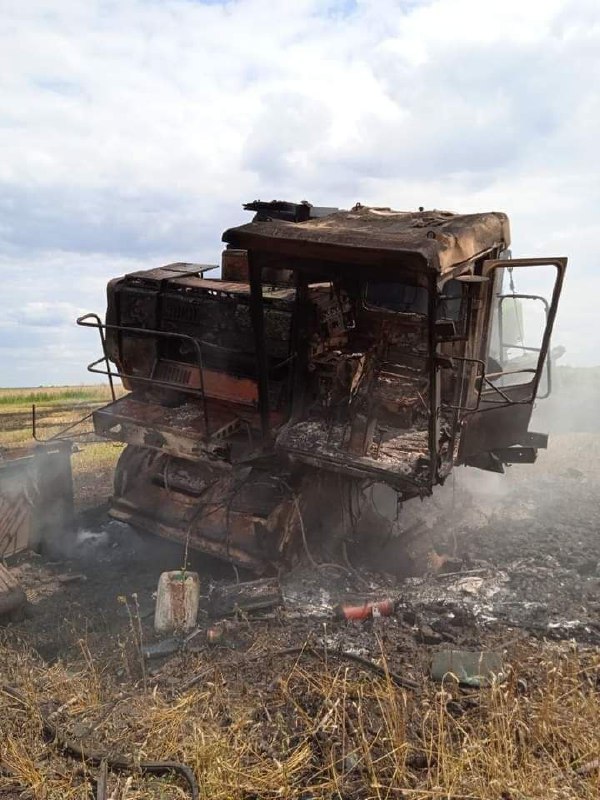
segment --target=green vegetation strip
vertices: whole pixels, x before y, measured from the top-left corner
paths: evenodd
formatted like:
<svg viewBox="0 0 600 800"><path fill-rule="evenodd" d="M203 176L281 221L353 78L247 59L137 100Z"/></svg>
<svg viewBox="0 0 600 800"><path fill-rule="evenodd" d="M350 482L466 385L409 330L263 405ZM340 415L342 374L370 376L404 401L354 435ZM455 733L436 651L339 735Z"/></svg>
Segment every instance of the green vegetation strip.
<svg viewBox="0 0 600 800"><path fill-rule="evenodd" d="M39 404L60 404L66 401L101 401L110 398L108 387L68 387L44 390L0 390L0 407Z"/></svg>

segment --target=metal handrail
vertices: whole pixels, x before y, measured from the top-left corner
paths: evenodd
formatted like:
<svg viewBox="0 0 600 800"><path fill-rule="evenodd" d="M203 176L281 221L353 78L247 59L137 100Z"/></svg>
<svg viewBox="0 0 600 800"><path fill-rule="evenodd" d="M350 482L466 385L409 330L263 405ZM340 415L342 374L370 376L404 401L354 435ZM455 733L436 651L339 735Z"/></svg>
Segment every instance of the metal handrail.
<svg viewBox="0 0 600 800"><path fill-rule="evenodd" d="M483 386L485 378L485 364L481 359L455 356L450 356L452 361L459 361L463 362L462 374L460 377L460 387L459 403L455 405L443 402L443 406L447 409L451 409L460 412L474 412L478 410L480 405ZM461 401L464 393L464 385L463 387L465 367L467 362L475 364L481 368L480 373L475 375L475 383L477 387L476 401L473 407L462 405Z"/></svg>
<svg viewBox="0 0 600 800"><path fill-rule="evenodd" d="M77 421L68 424L57 433L51 436L46 439L42 439L38 434L37 409L36 404L32 404L32 438L39 443L45 443L55 441L70 440L70 437L64 437L64 434L91 418L95 412L93 411L76 420ZM89 431L78 435L83 436L92 434L94 431Z"/></svg>
<svg viewBox="0 0 600 800"><path fill-rule="evenodd" d="M498 294L499 306L499 321L500 355L503 360L505 350L510 347L524 351L541 353L541 348L528 347L521 345L513 345L504 341L503 336L502 314L500 310L504 301L511 299L537 300L543 304L546 321L546 326L550 312L550 305L547 299L541 295L525 294L513 292L509 294ZM537 399L544 399L548 397L552 390L551 364L549 358L546 358L547 392L539 397L536 392ZM538 357L538 363L534 372L536 375L539 370L541 376L541 371ZM504 374L514 374L514 370L513 373L508 372Z"/></svg>
<svg viewBox="0 0 600 800"><path fill-rule="evenodd" d="M209 431L209 418L204 385L204 377L202 353L199 341L186 334L174 332L103 323L96 313L88 313L78 318L76 322L83 327L95 328L99 331L103 352L102 357L90 363L86 368L89 372L108 376L114 403L116 399L112 377L121 377L174 389L201 397L206 434L208 437ZM190 343L195 351L201 384L199 389L182 386L172 381L168 381L111 370L109 357L106 348L106 340L103 333L108 330L112 330L142 335L184 340ZM105 362L107 370L101 370L96 368L101 362Z"/></svg>
<svg viewBox="0 0 600 800"><path fill-rule="evenodd" d="M492 379L506 376L516 374L531 373L536 374L538 370L530 368L522 368L524 369L492 373L483 376L483 381L493 390L502 397L506 404L510 405L527 404L532 402L532 396L523 400L517 400L510 397L502 391L502 389L492 383ZM483 398L482 402L492 403L495 401ZM515 384L515 386L528 385L526 384ZM507 386L506 389L515 388L511 386Z"/></svg>

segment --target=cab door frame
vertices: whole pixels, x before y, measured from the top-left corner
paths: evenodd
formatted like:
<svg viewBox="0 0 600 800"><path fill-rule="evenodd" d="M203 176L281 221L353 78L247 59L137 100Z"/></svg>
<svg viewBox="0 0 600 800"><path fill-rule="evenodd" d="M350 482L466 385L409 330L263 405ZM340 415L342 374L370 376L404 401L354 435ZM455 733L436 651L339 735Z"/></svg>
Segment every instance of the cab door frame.
<svg viewBox="0 0 600 800"><path fill-rule="evenodd" d="M541 266L554 266L557 271L551 298L548 305L545 329L541 341L536 369L531 371L534 377L527 383L498 387L493 384L488 376L484 374L479 409L464 417L457 463L481 466L481 457L495 450L505 450L516 445L527 446L543 446L543 438L529 432L528 427L547 357L567 262L565 257L498 259L484 261L482 268L482 277L489 279L485 284L483 310L480 332L480 357L487 365L490 343L492 319L496 303L501 303L504 295L497 287L494 272L499 269L524 269Z"/></svg>

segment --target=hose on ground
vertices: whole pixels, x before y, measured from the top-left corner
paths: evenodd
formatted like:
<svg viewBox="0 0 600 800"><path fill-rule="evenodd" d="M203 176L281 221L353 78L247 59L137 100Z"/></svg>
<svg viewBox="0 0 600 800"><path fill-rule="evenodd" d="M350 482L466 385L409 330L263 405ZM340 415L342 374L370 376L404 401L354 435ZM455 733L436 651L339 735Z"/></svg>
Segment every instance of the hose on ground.
<svg viewBox="0 0 600 800"><path fill-rule="evenodd" d="M122 756L113 756L87 749L78 742L64 736L50 720L36 708L40 715L44 732L51 737L62 751L95 766L102 768L103 763L110 769L116 771L138 771L143 774L163 775L168 774L177 774L185 780L188 786L192 800L199 800L199 788L194 774L191 768L179 762L171 761L142 761L138 763ZM23 694L13 687L9 686L2 686L0 690L28 708L32 705Z"/></svg>

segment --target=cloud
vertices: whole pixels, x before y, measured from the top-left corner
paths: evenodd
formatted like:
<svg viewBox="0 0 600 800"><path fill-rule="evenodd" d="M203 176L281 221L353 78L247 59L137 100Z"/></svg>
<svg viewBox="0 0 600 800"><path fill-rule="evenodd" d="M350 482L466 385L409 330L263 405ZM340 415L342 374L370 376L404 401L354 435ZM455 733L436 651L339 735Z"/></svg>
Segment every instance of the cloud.
<svg viewBox="0 0 600 800"><path fill-rule="evenodd" d="M596 250L600 234L599 187L595 172L600 125L600 8L595 0L508 0L494 4L471 0L297 0L292 4L275 4L270 0L229 0L223 3L186 0L55 0L30 0L26 3L1 3L0 57L3 85L0 96L0 267L6 301L0 315L0 384L57 382L87 377L82 365L94 355L85 333L66 321L72 310L103 310L108 277L173 260L219 261L221 230L245 219L240 203L257 198L308 199L317 204L349 206L358 201L407 209L422 205L464 211L502 209L511 215L515 255L569 255L571 260L555 340L567 346L566 362L599 363L594 302L599 287Z"/></svg>
<svg viewBox="0 0 600 800"><path fill-rule="evenodd" d="M83 312L71 303L63 302L34 301L25 303L22 307L13 311L14 317L17 325L21 325L35 327L57 327L72 323L73 319L80 315Z"/></svg>

